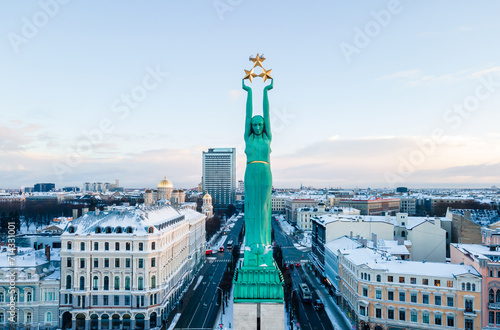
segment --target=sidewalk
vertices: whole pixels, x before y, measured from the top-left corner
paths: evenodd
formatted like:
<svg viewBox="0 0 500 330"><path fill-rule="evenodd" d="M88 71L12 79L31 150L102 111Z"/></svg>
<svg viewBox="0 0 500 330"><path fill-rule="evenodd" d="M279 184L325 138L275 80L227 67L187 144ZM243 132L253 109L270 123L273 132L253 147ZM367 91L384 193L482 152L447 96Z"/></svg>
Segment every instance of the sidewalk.
<svg viewBox="0 0 500 330"><path fill-rule="evenodd" d="M325 311L333 325L335 330L341 329L344 330L348 330L352 329L352 325L349 319L341 310L339 306L335 303L330 295L324 286L320 282L318 278L312 274L311 274L308 265L303 267L305 274L308 278L311 283L315 282L319 284L319 288L315 285L316 293L318 294L324 305ZM341 315L344 322L339 323L339 320L337 320L337 315ZM347 329L344 324L348 324L349 326Z"/></svg>

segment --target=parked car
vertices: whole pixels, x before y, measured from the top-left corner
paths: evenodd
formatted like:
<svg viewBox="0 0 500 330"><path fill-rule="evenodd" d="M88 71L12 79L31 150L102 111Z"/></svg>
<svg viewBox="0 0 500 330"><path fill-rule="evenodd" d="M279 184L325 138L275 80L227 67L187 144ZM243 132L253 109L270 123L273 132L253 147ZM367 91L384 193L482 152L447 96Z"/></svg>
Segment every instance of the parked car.
<svg viewBox="0 0 500 330"><path fill-rule="evenodd" d="M297 267L301 267L301 266L300 262L299 262L294 265Z"/></svg>

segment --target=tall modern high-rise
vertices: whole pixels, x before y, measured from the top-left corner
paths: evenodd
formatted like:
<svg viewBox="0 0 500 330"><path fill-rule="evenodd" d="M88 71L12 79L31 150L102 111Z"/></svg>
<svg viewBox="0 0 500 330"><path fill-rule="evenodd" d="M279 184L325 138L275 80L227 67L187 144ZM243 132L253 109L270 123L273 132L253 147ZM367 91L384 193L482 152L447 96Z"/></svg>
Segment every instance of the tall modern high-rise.
<svg viewBox="0 0 500 330"><path fill-rule="evenodd" d="M226 207L235 202L236 178L235 172L236 154L235 148L210 148L207 152L203 151L203 190L212 196L214 207Z"/></svg>

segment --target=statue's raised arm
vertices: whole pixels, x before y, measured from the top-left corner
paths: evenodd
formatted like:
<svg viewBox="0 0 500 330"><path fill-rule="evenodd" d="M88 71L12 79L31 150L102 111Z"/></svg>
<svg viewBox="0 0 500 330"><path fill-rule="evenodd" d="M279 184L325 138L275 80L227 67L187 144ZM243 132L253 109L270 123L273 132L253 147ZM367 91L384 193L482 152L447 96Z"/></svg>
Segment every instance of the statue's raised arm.
<svg viewBox="0 0 500 330"><path fill-rule="evenodd" d="M243 79L242 82L242 88L246 91L247 91L246 114L245 123L245 131L244 135L245 141L249 138L252 132L251 122L252 118L253 111L252 96L252 91L251 87L245 85L245 79Z"/></svg>
<svg viewBox="0 0 500 330"><path fill-rule="evenodd" d="M271 78L271 83L264 88L263 101L263 113L265 129L265 133L270 141L272 139L271 127L270 120L270 113L268 95L268 91L273 89L273 84L274 80L272 79Z"/></svg>

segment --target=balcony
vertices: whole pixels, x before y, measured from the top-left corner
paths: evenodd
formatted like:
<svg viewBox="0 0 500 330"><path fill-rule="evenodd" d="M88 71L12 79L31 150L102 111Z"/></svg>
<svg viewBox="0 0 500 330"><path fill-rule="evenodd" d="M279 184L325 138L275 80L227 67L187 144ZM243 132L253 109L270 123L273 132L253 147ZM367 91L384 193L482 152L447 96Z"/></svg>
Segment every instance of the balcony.
<svg viewBox="0 0 500 330"><path fill-rule="evenodd" d="M464 310L464 316L470 316L474 317L476 316L476 312L471 308L466 307Z"/></svg>
<svg viewBox="0 0 500 330"><path fill-rule="evenodd" d="M488 308L491 309L496 310L500 310L500 302L495 302L497 303L488 303Z"/></svg>

